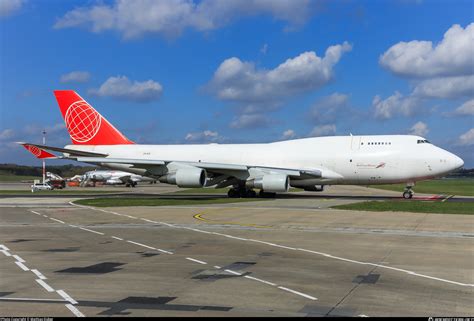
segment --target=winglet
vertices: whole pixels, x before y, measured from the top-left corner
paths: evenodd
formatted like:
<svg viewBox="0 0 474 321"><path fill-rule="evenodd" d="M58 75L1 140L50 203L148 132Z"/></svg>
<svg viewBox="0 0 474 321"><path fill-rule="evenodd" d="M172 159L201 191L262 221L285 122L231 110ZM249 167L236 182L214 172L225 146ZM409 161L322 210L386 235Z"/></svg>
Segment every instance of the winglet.
<svg viewBox="0 0 474 321"><path fill-rule="evenodd" d="M33 145L27 143L21 142L16 142L21 145L36 157L36 158L41 159L54 159L58 158L57 156L46 151Z"/></svg>

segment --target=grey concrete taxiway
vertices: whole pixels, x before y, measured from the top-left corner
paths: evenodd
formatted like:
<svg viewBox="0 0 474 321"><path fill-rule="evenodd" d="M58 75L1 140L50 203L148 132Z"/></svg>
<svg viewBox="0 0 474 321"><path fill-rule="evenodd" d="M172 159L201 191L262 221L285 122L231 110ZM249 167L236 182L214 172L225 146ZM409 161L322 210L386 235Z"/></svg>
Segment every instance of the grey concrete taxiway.
<svg viewBox="0 0 474 321"><path fill-rule="evenodd" d="M340 211L328 208L330 204L354 202L344 198L318 198L280 199L245 203L202 206L93 208L70 205L69 199L52 197L47 199L2 199L0 210L0 308L2 316L365 316L470 316L474 315L474 217L467 215L420 214L416 213ZM347 196L364 192L359 188L346 187L334 193ZM367 191L383 196L392 192Z"/></svg>

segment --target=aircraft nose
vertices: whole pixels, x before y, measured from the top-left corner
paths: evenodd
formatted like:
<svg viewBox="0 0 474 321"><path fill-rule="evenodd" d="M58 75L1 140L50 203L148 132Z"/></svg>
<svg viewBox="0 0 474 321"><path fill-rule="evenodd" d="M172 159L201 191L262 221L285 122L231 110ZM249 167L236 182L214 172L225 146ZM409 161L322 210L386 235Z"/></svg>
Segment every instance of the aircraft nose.
<svg viewBox="0 0 474 321"><path fill-rule="evenodd" d="M452 153L453 158L452 159L452 163L455 169L461 168L464 164L464 161L459 157L453 154Z"/></svg>

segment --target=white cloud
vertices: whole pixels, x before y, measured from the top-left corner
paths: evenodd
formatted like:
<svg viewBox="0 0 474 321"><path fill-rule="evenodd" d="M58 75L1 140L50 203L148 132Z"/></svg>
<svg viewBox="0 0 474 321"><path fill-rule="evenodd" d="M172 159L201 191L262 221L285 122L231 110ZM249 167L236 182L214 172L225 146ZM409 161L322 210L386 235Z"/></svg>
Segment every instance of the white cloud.
<svg viewBox="0 0 474 321"><path fill-rule="evenodd" d="M373 98L372 105L375 112L374 116L378 119L389 119L397 115L410 116L414 114L421 101L419 98L411 96L404 96L397 91L393 95L383 100L378 94Z"/></svg>
<svg viewBox="0 0 474 321"><path fill-rule="evenodd" d="M348 112L349 105L348 107L349 96L344 94L336 93L322 98L315 103L310 110L310 115L314 122L318 124L330 123L335 121L343 115Z"/></svg>
<svg viewBox="0 0 474 321"><path fill-rule="evenodd" d="M410 128L409 133L413 135L420 136L425 136L429 131L427 124L420 121L419 121L416 123Z"/></svg>
<svg viewBox="0 0 474 321"><path fill-rule="evenodd" d="M148 102L159 99L161 97L163 89L159 83L152 80L143 81L143 82L134 81L133 83L125 76L109 77L98 89L92 89L90 93L98 96L107 97L111 97L115 99L139 102Z"/></svg>
<svg viewBox="0 0 474 321"><path fill-rule="evenodd" d="M231 122L230 127L236 129L243 129L241 128L254 129L263 127L267 127L270 123L271 122L269 118L265 115L261 114L243 114L238 116Z"/></svg>
<svg viewBox="0 0 474 321"><path fill-rule="evenodd" d="M474 99L470 99L457 108L454 112L455 115L468 116L473 116L474 114Z"/></svg>
<svg viewBox="0 0 474 321"><path fill-rule="evenodd" d="M380 64L395 74L405 77L419 77L424 78L431 77L472 75L474 68L474 23L470 23L464 30L460 25L455 24L447 30L442 41L435 45L430 41L421 41L415 40L408 42L400 42L387 50L379 59Z"/></svg>
<svg viewBox="0 0 474 321"><path fill-rule="evenodd" d="M314 127L310 133L309 135L312 136L327 136L334 135L336 131L336 125L332 124L327 124L329 125L323 125Z"/></svg>
<svg viewBox="0 0 474 321"><path fill-rule="evenodd" d="M225 138L224 137L219 135L219 133L215 131L205 130L201 132L196 132L188 133L185 138L186 141L191 142L199 143L208 142L219 142L224 140Z"/></svg>
<svg viewBox="0 0 474 321"><path fill-rule="evenodd" d="M25 1L23 0L0 0L0 18L6 17L11 15L20 10L22 6Z"/></svg>
<svg viewBox="0 0 474 321"><path fill-rule="evenodd" d="M14 137L14 130L12 129L5 129L1 131L0 132L0 141L5 141L10 139Z"/></svg>
<svg viewBox="0 0 474 321"><path fill-rule="evenodd" d="M287 140L292 139L296 137L296 134L294 130L290 129L289 129L285 131L284 131L282 135L282 139Z"/></svg>
<svg viewBox="0 0 474 321"><path fill-rule="evenodd" d="M461 145L467 146L474 145L474 128L471 128L470 130L460 136L459 139L458 144Z"/></svg>
<svg viewBox="0 0 474 321"><path fill-rule="evenodd" d="M268 44L265 43L260 50L261 53L265 55L267 52L268 48Z"/></svg>
<svg viewBox="0 0 474 321"><path fill-rule="evenodd" d="M397 91L393 95L389 97L384 100L378 95L373 98L372 104L375 110L375 118L380 119L388 119L399 115L406 116L410 116L414 114L422 101L416 97L410 96L404 96Z"/></svg>
<svg viewBox="0 0 474 321"><path fill-rule="evenodd" d="M235 57L227 59L218 67L209 85L210 89L219 99L228 101L254 103L258 103L278 100L280 98L290 96L298 93L316 89L328 83L333 78L333 67L340 59L343 53L350 51L352 47L346 41L343 44L331 46L327 49L323 58L317 56L314 51L309 52L305 52L296 57L287 60L275 68L270 70L263 69L257 70L252 62L243 62L239 59Z"/></svg>
<svg viewBox="0 0 474 321"><path fill-rule="evenodd" d="M110 6L101 2L93 6L76 8L68 12L56 22L55 28L84 27L94 32L101 32L109 30L118 31L125 38L134 38L149 33L161 34L167 36L177 36L188 28L203 32L213 30L229 24L241 17L260 15L270 15L279 20L285 21L292 25L298 26L305 23L314 12L311 0L253 0L249 1L233 0L204 0L200 1L188 0L116 0Z"/></svg>
<svg viewBox="0 0 474 321"><path fill-rule="evenodd" d="M85 71L75 71L65 74L60 77L60 82L63 83L83 83L89 81L90 77L90 73Z"/></svg>
<svg viewBox="0 0 474 321"><path fill-rule="evenodd" d="M426 80L419 82L415 87L412 95L427 98L447 98L472 97L474 94L474 75L469 76L447 77L439 77Z"/></svg>

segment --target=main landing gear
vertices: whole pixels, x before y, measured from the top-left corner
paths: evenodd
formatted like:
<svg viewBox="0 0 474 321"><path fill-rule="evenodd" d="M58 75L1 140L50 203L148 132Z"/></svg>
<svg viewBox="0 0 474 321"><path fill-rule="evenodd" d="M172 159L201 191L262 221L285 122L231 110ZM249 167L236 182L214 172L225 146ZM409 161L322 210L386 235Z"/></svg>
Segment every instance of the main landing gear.
<svg viewBox="0 0 474 321"><path fill-rule="evenodd" d="M405 188L405 191L403 193L403 198L406 199L411 199L413 197L414 193L415 192L411 189L414 187L414 183L408 183Z"/></svg>
<svg viewBox="0 0 474 321"><path fill-rule="evenodd" d="M265 192L262 190L259 191L258 196L257 194L253 189L248 189L244 187L234 187L228 190L228 197L233 198L253 198L257 197L264 198L275 197L277 193L273 193Z"/></svg>

